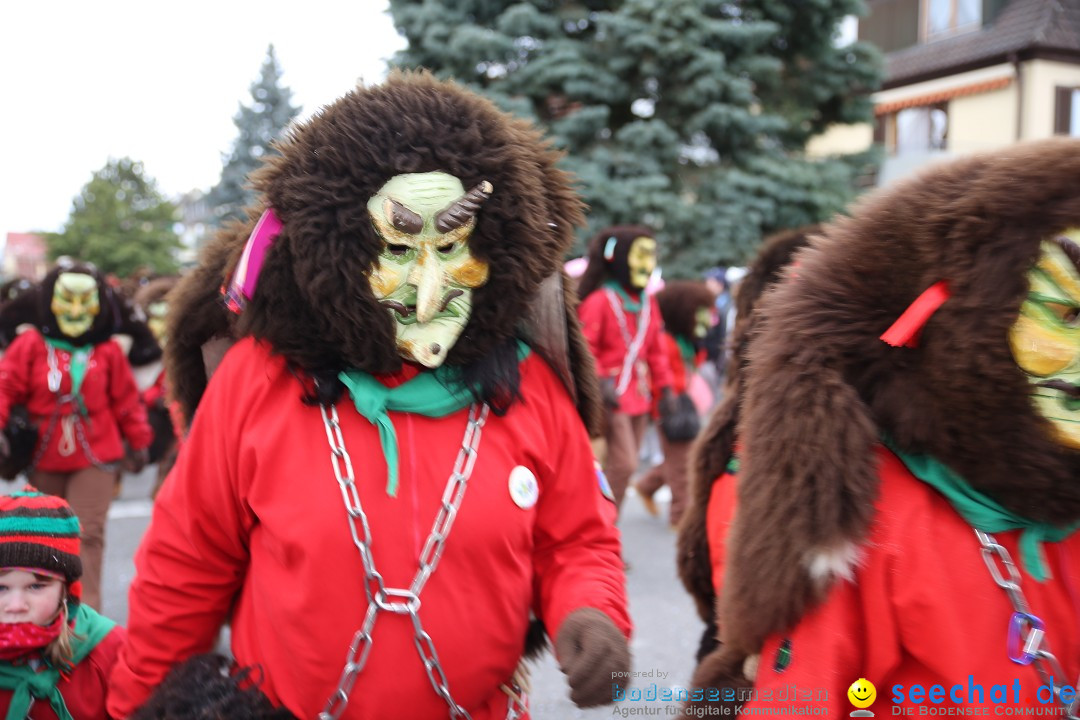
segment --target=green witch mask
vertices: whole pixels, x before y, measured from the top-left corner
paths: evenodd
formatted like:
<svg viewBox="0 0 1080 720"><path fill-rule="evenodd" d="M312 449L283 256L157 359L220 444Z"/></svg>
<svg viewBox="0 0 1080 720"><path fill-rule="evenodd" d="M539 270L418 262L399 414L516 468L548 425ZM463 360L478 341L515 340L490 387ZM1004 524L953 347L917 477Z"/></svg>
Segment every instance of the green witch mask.
<svg viewBox="0 0 1080 720"><path fill-rule="evenodd" d="M1072 238L1080 237L1080 231L1074 230L1052 241L1043 242L1039 260L1029 274L1029 293L1021 308L1020 315L1010 332L1010 344L1013 356L1033 386L1033 400L1037 410L1052 424L1055 440L1069 447L1080 450L1080 248Z"/></svg>
<svg viewBox="0 0 1080 720"><path fill-rule="evenodd" d="M95 278L85 273L63 272L58 275L54 285L53 294L50 308L56 319L58 327L64 335L75 338L80 337L91 329L95 318L100 310L98 287Z"/></svg>
<svg viewBox="0 0 1080 720"><path fill-rule="evenodd" d="M397 349L401 356L430 368L440 367L462 332L470 316L473 290L485 284L489 276L489 264L472 256L468 242L476 223L476 214L493 189L490 183L483 181L467 193L459 179L442 171L398 175L389 180L368 202L367 207L376 231L383 241L383 249L369 277L373 294L394 318Z"/></svg>

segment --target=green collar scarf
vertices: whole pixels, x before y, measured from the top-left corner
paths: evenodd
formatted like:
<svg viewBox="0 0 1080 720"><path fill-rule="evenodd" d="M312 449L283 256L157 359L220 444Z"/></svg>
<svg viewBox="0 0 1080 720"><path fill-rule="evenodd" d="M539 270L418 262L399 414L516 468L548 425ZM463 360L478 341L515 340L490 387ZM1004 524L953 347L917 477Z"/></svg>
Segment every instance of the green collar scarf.
<svg viewBox="0 0 1080 720"><path fill-rule="evenodd" d="M1061 528L1029 519L1012 512L973 488L956 473L929 455L903 452L888 438L883 438L883 442L903 463L914 476L938 490L961 516L973 527L989 534L1021 529L1020 546L1022 563L1030 575L1040 583L1051 577L1043 559L1040 544L1044 542L1059 542L1080 528L1080 523Z"/></svg>
<svg viewBox="0 0 1080 720"><path fill-rule="evenodd" d="M92 346L77 346L67 341L45 336L45 342L54 348L66 351L71 354L70 371L72 379L72 385L71 396L79 397L81 386L86 375L89 359L92 353Z"/></svg>
<svg viewBox="0 0 1080 720"><path fill-rule="evenodd" d="M47 700L59 720L73 720L57 685L60 680L60 671L46 664L36 671L28 664L15 665L8 663L0 663L0 688L14 691L4 720L24 720L29 712L33 700ZM117 624L113 621L105 618L81 602L76 609L73 645L73 665L78 665L112 630Z"/></svg>
<svg viewBox="0 0 1080 720"><path fill-rule="evenodd" d="M682 335L673 335L671 336L674 338L679 349L681 358L685 367L686 371L688 377L693 374L696 368L695 361L697 353L693 342Z"/></svg>
<svg viewBox="0 0 1080 720"><path fill-rule="evenodd" d="M608 288L615 292L621 300L624 310L629 313L638 313L641 309L641 303L640 296L638 300L634 300L620 283L614 280L608 280L603 283L603 287ZM644 294L643 291L640 295Z"/></svg>
<svg viewBox="0 0 1080 720"><path fill-rule="evenodd" d="M412 379L394 388L389 388L367 372L356 370L342 371L338 376L348 390L358 412L370 422L378 427L381 445L388 466L387 495L396 497L399 478L398 446L396 432L387 411L414 413L430 417L444 417L465 407L472 402L472 395L459 380L457 370L443 365L433 371L422 371ZM522 362L529 353L528 346L518 341L518 360Z"/></svg>

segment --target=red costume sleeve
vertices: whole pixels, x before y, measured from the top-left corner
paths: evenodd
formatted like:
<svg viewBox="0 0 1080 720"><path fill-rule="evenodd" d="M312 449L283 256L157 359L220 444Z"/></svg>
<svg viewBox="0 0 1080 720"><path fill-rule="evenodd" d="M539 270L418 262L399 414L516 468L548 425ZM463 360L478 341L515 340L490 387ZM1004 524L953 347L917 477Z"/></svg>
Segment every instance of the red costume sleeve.
<svg viewBox="0 0 1080 720"><path fill-rule="evenodd" d="M243 491L238 482L239 449L235 441L236 421L236 409L246 407L237 396L258 381L231 352L212 378L191 429L191 440L156 499L151 523L135 557L136 575L130 590L128 636L112 674L109 695L110 717L125 718L141 705L174 664L212 648L249 563L247 538L255 519L241 499Z"/></svg>
<svg viewBox="0 0 1080 720"><path fill-rule="evenodd" d="M541 491L537 507L534 553L535 583L534 592L536 609L554 638L567 615L580 608L591 607L603 611L626 636L630 636L632 626L628 611L619 532L615 526L614 504L601 492L587 433L564 389L545 364L542 369L549 377L547 384L553 397L544 404L544 426L536 431L547 433L550 447L560 450L551 456L540 480Z"/></svg>
<svg viewBox="0 0 1080 720"><path fill-rule="evenodd" d="M648 301L651 305L649 323L641 355L647 362L653 387L658 391L673 384L672 370L663 338L665 334L661 314L657 303L654 297L649 296Z"/></svg>
<svg viewBox="0 0 1080 720"><path fill-rule="evenodd" d="M729 473L725 473L712 484L706 512L706 524L712 574L712 584L717 597L721 597L727 539L735 512L737 478Z"/></svg>
<svg viewBox="0 0 1080 720"><path fill-rule="evenodd" d="M137 450L149 447L153 437L153 432L148 423L145 408L140 397L130 365L119 346L115 342L109 341L98 346L95 351L103 351L108 363L109 377L109 395L111 409L123 435L130 447Z"/></svg>
<svg viewBox="0 0 1080 720"><path fill-rule="evenodd" d="M29 377L35 343L41 342L36 332L24 332L19 335L6 350L0 363L0 429L7 425L11 409L15 405L27 403L30 390Z"/></svg>

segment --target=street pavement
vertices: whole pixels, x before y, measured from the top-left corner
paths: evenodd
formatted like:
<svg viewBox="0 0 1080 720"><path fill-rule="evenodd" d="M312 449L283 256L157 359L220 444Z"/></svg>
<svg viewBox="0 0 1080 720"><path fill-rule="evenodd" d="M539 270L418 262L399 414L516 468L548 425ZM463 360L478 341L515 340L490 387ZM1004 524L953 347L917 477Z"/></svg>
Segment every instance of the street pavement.
<svg viewBox="0 0 1080 720"><path fill-rule="evenodd" d="M677 576L675 565L675 535L666 522L668 493L666 487L658 493L661 517L648 516L639 498L631 492L625 499L619 525L622 533L627 570L627 585L634 627L631 643L634 673L629 690L625 679L612 679L628 697L612 706L580 710L568 699L569 688L550 651L532 667L531 716L540 720L589 719L622 715L625 710L649 707L659 717L675 715L675 703L632 699L661 696L663 688L687 688L694 665L693 657L703 626ZM103 610L107 616L126 624L128 611L127 590L134 574L133 555L149 521L152 504L150 498L156 471L153 465L137 475L125 475L120 497L112 504L107 528ZM16 484L0 482L0 491L15 489Z"/></svg>

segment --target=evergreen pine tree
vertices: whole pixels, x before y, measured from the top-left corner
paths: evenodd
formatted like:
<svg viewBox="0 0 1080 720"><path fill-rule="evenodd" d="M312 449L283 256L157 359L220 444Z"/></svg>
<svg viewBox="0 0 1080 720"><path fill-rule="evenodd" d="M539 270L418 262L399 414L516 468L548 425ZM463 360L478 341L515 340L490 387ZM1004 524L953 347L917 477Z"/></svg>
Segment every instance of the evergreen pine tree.
<svg viewBox="0 0 1080 720"><path fill-rule="evenodd" d="M176 252L182 245L174 227L177 218L177 207L160 194L153 179L146 176L141 164L128 158L109 161L104 168L96 172L74 200L72 211L61 232L46 234L50 259L66 255L79 260L92 262L104 272L127 278L138 268L146 268L159 273L172 273L178 270Z"/></svg>
<svg viewBox="0 0 1080 720"><path fill-rule="evenodd" d="M282 72L275 56L273 45L270 45L260 71L259 79L251 85L251 105L241 105L234 119L238 134L231 151L224 159L224 165L219 183L210 190L207 198L215 222L219 225L230 219L244 219L243 208L255 198L247 185L248 174L260 166L263 156L273 151L270 143L280 136L301 109L291 103L292 91L280 84Z"/></svg>
<svg viewBox="0 0 1080 720"><path fill-rule="evenodd" d="M805 141L831 124L871 120L870 92L880 84L881 60L875 49L861 42L837 48L834 42L841 19L864 10L862 0L546 0L391 0L391 14L409 46L395 57L394 64L410 68L424 67L480 90L508 110L539 123L568 155L564 167L576 173L589 208L589 232L612 223L644 222L658 229L667 275L691 275L712 264L746 261L766 233L828 218L847 204L856 191L856 179L876 157L875 153L813 161L804 156Z"/></svg>

